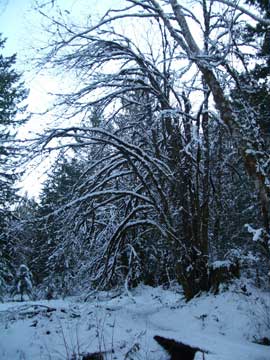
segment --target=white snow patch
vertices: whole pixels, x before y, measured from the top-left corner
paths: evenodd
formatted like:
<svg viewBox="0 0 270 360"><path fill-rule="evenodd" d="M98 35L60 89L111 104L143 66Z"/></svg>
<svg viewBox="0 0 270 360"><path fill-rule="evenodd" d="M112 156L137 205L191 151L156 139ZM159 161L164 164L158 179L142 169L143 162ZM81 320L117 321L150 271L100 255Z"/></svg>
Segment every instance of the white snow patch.
<svg viewBox="0 0 270 360"><path fill-rule="evenodd" d="M216 261L212 263L212 267L214 270L218 268L225 268L230 269L231 264L232 265L231 261L227 260L223 260L225 261Z"/></svg>
<svg viewBox="0 0 270 360"><path fill-rule="evenodd" d="M261 240L262 239L263 229L264 228L254 229L250 224L246 224L245 227L246 227L248 232L252 234L253 234L253 241L256 242Z"/></svg>
<svg viewBox="0 0 270 360"><path fill-rule="evenodd" d="M260 321L256 308L261 299L266 299L269 295L249 286L246 292L242 292L240 280L230 290L219 295L205 294L186 303L183 298L182 293L178 290L165 290L159 287L140 286L134 290L111 299L106 298L106 293L98 293L91 297L88 302L81 302L75 298L63 300L58 300L0 304L0 359L6 360L32 359L71 359L73 353L93 352L101 350L107 352L105 359L115 359L124 360L129 351L133 352L132 359L159 360L165 360L169 357L153 339L154 334L181 341L210 351L205 356L205 360L270 360L270 347L256 344L252 341L258 334L256 323ZM202 360L202 354L197 353L196 360ZM270 334L262 333L263 336L270 336Z"/></svg>

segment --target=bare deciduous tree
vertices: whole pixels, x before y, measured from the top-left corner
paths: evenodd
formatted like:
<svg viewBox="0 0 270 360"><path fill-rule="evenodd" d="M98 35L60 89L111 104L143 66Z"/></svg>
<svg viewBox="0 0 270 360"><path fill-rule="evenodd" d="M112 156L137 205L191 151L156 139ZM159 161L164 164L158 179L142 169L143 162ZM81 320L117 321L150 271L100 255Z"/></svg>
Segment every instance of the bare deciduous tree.
<svg viewBox="0 0 270 360"><path fill-rule="evenodd" d="M253 50L253 44L244 43L237 34L243 27L242 21L250 17L254 21L265 21L229 1L196 1L193 9L183 6L176 0L157 1L153 0L127 0L127 6L117 11L109 10L98 23L84 28L69 25L64 21L52 19L50 30L54 36L45 60L54 66L59 66L79 78L80 82L74 91L61 97L58 104L69 108L65 114L68 119L80 115L84 125L51 130L41 141L42 148L50 152L53 148L98 149L103 156L95 160L81 178L79 186L74 190L73 197L57 210L57 214L69 209L70 227L79 224L73 219L81 217L81 225L91 219L90 231L97 245L92 270L95 280L102 284L109 284L120 273L130 276L130 260L139 257L142 238L145 253L148 245L153 246L153 239L162 239L162 244L170 253L169 257L174 265L174 274L184 287L185 295L189 299L202 290L209 290L209 225L216 222L209 219L210 190L213 186L211 178L211 141L209 129L214 127L212 123L234 140L234 148L242 154L243 162L250 176L255 180L261 202L264 228L263 246L269 253L269 205L268 168L269 158L256 117L256 113L243 95L243 113L239 117L239 109L229 94L235 88L240 94L246 90L246 84L241 77L241 72L246 71L248 77L248 64L246 59ZM137 38L132 35L127 24L128 19L144 26ZM105 208L113 210L115 222L108 221L112 211L104 220ZM62 145L53 145L54 139L61 139Z"/></svg>

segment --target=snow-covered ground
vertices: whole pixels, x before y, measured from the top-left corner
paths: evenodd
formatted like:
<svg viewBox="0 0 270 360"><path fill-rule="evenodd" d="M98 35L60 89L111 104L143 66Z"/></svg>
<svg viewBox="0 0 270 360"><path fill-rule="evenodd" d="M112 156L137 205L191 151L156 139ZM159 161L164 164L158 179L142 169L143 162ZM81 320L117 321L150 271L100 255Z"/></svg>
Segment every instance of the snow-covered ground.
<svg viewBox="0 0 270 360"><path fill-rule="evenodd" d="M183 299L180 291L175 289L167 290L145 286L141 286L134 290L112 298L109 293L101 292L94 295L86 302L81 301L77 298L71 298L63 300L14 302L0 304L0 359L14 360L19 359L80 359L74 355L102 350L106 352L105 359L120 359L165 360L170 358L155 341L152 336L158 335L174 339L210 351L205 356L205 360L270 360L270 346L261 345L254 343L254 338L270 337L270 294L261 292L248 286L247 291L242 291L240 283L235 283L228 291L216 296L212 294L205 294L187 303ZM196 360L203 359L202 353L197 353Z"/></svg>

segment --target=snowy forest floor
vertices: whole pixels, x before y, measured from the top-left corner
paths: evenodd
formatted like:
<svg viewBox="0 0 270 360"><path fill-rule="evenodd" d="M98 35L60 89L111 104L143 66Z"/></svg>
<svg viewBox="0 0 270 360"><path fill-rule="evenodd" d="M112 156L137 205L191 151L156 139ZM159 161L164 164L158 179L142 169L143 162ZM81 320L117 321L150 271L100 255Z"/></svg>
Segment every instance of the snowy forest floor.
<svg viewBox="0 0 270 360"><path fill-rule="evenodd" d="M0 303L0 359L10 360L23 359L80 359L79 354L100 351L105 351L105 359L164 360L170 358L155 341L152 336L158 335L174 339L210 351L205 356L205 360L270 360L270 346L257 344L253 340L270 336L270 294L247 285L245 290L240 280L230 286L229 290L217 295L205 294L186 303L179 289L175 288L167 290L145 286L141 286L131 291L112 298L110 293L103 292L95 293L86 303L75 297L62 300L14 302ZM203 359L202 353L197 353L195 359Z"/></svg>

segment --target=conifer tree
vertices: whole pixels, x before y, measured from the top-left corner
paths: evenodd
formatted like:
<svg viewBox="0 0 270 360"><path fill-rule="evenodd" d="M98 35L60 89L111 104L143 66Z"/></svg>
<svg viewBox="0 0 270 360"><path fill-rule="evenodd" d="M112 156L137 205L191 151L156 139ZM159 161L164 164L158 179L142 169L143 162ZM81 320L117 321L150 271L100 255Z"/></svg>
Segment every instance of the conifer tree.
<svg viewBox="0 0 270 360"><path fill-rule="evenodd" d="M14 185L17 178L14 168L13 161L19 156L19 149L15 141L16 129L28 120L24 113L26 109L23 103L27 96L27 92L21 79L21 75L17 73L14 67L16 62L16 55L8 56L4 56L3 53L5 42L0 33L0 272L0 283L4 284L6 278L10 268L9 249L12 245L9 241L7 233L8 225L8 221L11 215L10 207L14 202L16 198L16 192Z"/></svg>

